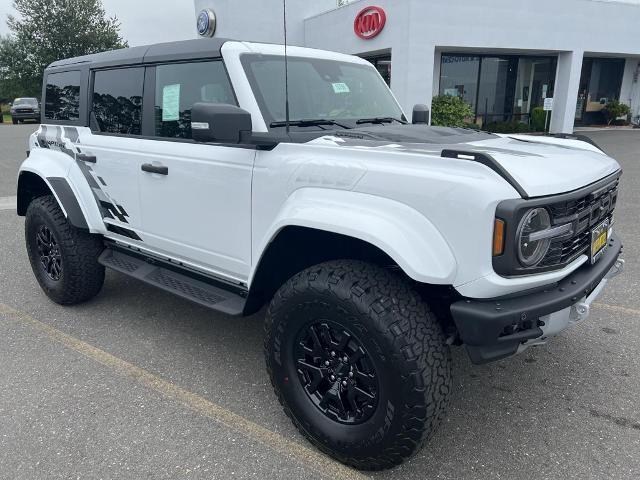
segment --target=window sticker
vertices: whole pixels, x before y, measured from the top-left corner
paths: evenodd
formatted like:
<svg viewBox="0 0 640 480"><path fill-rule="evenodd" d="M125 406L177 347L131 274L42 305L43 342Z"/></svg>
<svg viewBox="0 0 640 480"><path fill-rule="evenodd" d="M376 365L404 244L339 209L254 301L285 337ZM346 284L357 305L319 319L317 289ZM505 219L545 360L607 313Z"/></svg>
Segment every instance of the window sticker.
<svg viewBox="0 0 640 480"><path fill-rule="evenodd" d="M167 85L163 87L162 116L162 121L175 121L179 120L179 116L180 84L175 84L173 85Z"/></svg>
<svg viewBox="0 0 640 480"><path fill-rule="evenodd" d="M350 93L350 90L347 84L342 82L338 82L340 83L332 83L332 86L335 94L336 93L337 94Z"/></svg>

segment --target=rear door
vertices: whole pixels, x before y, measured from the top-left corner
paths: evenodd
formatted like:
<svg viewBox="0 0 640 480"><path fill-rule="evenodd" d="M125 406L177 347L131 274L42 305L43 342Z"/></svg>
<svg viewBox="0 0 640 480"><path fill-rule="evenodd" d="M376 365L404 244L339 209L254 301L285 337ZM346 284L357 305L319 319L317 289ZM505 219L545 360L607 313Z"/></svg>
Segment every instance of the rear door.
<svg viewBox="0 0 640 480"><path fill-rule="evenodd" d="M143 146L141 136L142 103L144 80L144 67L130 67L93 71L91 77L89 105L90 111L90 129L81 129L78 146L82 154L78 158L86 159L78 162L85 176L90 183L108 231L107 236L137 245L143 243L140 233L142 220L139 198L138 171Z"/></svg>
<svg viewBox="0 0 640 480"><path fill-rule="evenodd" d="M144 101L150 102L145 110L145 137L142 141L144 151L138 173L145 242L154 249L180 261L232 280L245 281L248 277L251 260L251 185L255 149L234 146L195 143L191 138L191 107L197 102L237 104L235 97L222 60L207 60L167 64L148 67Z"/></svg>

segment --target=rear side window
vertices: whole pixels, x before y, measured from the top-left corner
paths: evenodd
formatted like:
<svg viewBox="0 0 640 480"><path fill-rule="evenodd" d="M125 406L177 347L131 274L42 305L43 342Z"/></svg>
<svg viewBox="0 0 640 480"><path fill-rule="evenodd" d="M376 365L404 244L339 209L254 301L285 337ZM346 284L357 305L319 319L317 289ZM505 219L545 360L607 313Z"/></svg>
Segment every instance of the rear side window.
<svg viewBox="0 0 640 480"><path fill-rule="evenodd" d="M144 77L144 68L138 67L99 71L94 72L92 103L92 129L100 132L135 135L141 135L142 104Z"/></svg>
<svg viewBox="0 0 640 480"><path fill-rule="evenodd" d="M79 119L80 94L80 89L81 71L67 71L69 72L52 73L47 76L47 81L45 93L45 119L58 120L73 121Z"/></svg>
<svg viewBox="0 0 640 480"><path fill-rule="evenodd" d="M230 104L237 105L232 88L222 61L210 61L208 62L184 63L156 66L155 111L155 136L163 137L191 139L191 110L194 103L200 102Z"/></svg>

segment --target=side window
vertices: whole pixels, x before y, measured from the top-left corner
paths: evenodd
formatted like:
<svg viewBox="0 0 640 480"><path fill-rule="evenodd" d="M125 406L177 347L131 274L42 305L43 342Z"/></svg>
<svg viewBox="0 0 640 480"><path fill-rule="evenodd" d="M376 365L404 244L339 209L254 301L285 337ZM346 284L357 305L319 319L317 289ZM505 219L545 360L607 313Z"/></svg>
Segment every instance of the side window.
<svg viewBox="0 0 640 480"><path fill-rule="evenodd" d="M52 73L47 76L47 81L45 93L45 118L52 120L62 120L71 121L79 119L80 89L81 71L66 71L68 72Z"/></svg>
<svg viewBox="0 0 640 480"><path fill-rule="evenodd" d="M141 135L142 104L144 77L144 67L96 71L94 75L92 105L92 129L98 126L98 131L102 132L135 135Z"/></svg>
<svg viewBox="0 0 640 480"><path fill-rule="evenodd" d="M162 137L191 139L191 107L197 102L220 103L236 105L236 100L222 61L210 61L208 62L186 63L163 65L156 66L155 113L155 135Z"/></svg>

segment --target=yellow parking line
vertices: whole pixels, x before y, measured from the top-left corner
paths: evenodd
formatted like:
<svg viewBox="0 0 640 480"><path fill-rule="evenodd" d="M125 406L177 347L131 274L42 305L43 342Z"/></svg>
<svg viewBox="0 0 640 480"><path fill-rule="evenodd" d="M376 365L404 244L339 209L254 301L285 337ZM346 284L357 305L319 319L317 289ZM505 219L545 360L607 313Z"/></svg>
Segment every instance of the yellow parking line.
<svg viewBox="0 0 640 480"><path fill-rule="evenodd" d="M616 312L630 314L640 316L640 310L615 305L611 305L603 303L598 302L594 302L594 306L602 308L606 310L614 311Z"/></svg>
<svg viewBox="0 0 640 480"><path fill-rule="evenodd" d="M326 476L351 480L360 480L370 478L353 469L339 463L316 451L289 440L227 409L138 367L35 319L29 315L4 304L0 303L0 313L13 320L31 327L64 346L108 367L121 375L128 377L149 388L178 401L194 411L271 448L275 451L300 463Z"/></svg>

